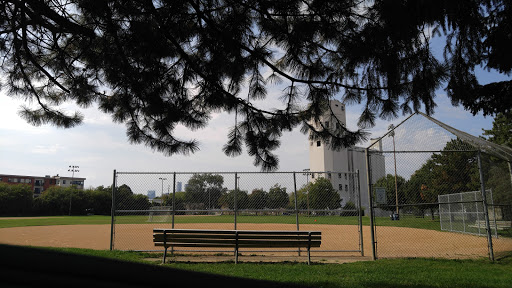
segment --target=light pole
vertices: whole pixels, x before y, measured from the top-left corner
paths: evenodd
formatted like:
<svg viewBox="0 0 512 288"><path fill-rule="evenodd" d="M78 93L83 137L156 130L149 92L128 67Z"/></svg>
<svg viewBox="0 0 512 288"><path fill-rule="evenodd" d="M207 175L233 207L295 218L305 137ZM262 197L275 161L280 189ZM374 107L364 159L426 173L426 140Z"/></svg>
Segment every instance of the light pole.
<svg viewBox="0 0 512 288"><path fill-rule="evenodd" d="M309 181L310 169L303 169L303 172L306 172L302 174L305 175L306 175L307 180L306 187L309 183ZM310 215L309 208L309 191L307 187L306 189L307 199L307 213L308 217Z"/></svg>
<svg viewBox="0 0 512 288"><path fill-rule="evenodd" d="M71 187L71 189L73 184L74 174L75 172L79 172L78 168L80 166L70 165L69 166L68 172L72 172ZM72 195L73 189L70 190L70 195L69 212L69 216L71 216L72 200Z"/></svg>
<svg viewBox="0 0 512 288"><path fill-rule="evenodd" d="M388 130L391 130L389 136L391 136L393 139L393 143L394 161L395 179L395 194L396 208L396 212L397 216L399 213L398 198L397 179L396 157L395 136L394 128L395 128L393 124L391 124L388 126ZM398 219L399 218L395 219L398 220Z"/></svg>
<svg viewBox="0 0 512 288"><path fill-rule="evenodd" d="M161 199L162 203L161 201L161 206L163 206L163 181L166 180L167 180L167 178L163 178L161 177L158 179L162 181L161 184L162 185L161 188Z"/></svg>

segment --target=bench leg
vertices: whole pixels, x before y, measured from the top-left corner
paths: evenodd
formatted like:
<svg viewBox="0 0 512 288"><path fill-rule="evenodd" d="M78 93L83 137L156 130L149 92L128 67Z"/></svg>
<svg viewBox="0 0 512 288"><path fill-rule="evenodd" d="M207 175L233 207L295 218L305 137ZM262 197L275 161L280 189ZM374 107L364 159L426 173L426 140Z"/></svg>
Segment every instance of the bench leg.
<svg viewBox="0 0 512 288"><path fill-rule="evenodd" d="M167 246L165 246L165 248L163 258L162 264L165 264L167 250Z"/></svg>
<svg viewBox="0 0 512 288"><path fill-rule="evenodd" d="M238 231L236 231L235 234L235 264L239 263L238 262L238 251L239 253L238 248Z"/></svg>
<svg viewBox="0 0 512 288"><path fill-rule="evenodd" d="M311 261L310 253L310 249L309 245L307 250L308 254L308 265L310 265Z"/></svg>

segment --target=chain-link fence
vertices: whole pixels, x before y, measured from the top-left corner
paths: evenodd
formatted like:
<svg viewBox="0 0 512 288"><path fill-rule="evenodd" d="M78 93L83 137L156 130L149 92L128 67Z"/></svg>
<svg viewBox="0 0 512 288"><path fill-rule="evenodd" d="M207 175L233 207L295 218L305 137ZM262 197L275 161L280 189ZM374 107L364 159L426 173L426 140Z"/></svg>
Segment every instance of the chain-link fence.
<svg viewBox="0 0 512 288"><path fill-rule="evenodd" d="M465 233L478 235L481 236L487 236L487 232L485 218L485 214L482 203L482 195L481 191L473 191L469 192L466 192L442 195L438 195L439 209L439 215L441 230L446 231ZM487 212L491 221L490 223L491 235L498 237L496 226L496 218L495 209ZM492 190L486 190L486 195L490 196L489 206L493 204Z"/></svg>
<svg viewBox="0 0 512 288"><path fill-rule="evenodd" d="M290 172L260 173L240 172L236 173L216 172L194 173L160 173L120 172L114 171L113 221L111 249L120 250L157 251L152 242L152 228L201 229L255 230L291 230L322 231L322 246L312 250L313 255L363 255L362 220L364 210L360 201L359 172ZM350 187L335 186L332 182L333 175L345 175L355 181L350 181ZM355 198L342 200L345 190L354 191ZM265 252L288 252L281 250ZM214 250L218 253L228 251ZM251 250L251 253L263 252ZM195 252L206 252L201 249Z"/></svg>
<svg viewBox="0 0 512 288"><path fill-rule="evenodd" d="M369 173L372 204L373 225L372 242L376 257L439 257L456 258L479 257L488 255L492 258L494 254L512 250L512 233L510 228L512 196L511 175L506 158L492 150L494 146L487 142L457 130L422 114L414 114L396 127L390 126L389 131L385 136L377 140L367 149L369 161L384 161L385 165L370 165Z"/></svg>

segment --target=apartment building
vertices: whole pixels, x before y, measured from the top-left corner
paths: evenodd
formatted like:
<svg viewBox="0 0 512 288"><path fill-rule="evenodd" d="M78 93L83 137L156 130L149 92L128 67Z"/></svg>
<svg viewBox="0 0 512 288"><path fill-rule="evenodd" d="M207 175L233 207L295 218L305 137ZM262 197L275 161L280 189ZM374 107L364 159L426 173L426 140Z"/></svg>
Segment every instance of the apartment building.
<svg viewBox="0 0 512 288"><path fill-rule="evenodd" d="M53 176L48 175L42 176L16 175L0 174L0 182L6 183L10 185L20 185L22 184L29 185L34 192L34 197L38 197L47 189L52 186L59 186L68 187L73 185L80 189L84 189L84 182L87 178L73 177L65 177L57 175Z"/></svg>

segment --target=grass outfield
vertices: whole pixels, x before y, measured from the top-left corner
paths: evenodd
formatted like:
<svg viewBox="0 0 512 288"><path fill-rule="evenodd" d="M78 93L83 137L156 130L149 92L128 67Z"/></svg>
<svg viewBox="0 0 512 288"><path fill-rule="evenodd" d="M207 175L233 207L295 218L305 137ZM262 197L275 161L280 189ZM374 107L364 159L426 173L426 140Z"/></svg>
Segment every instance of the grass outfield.
<svg viewBox="0 0 512 288"><path fill-rule="evenodd" d="M367 262L359 262L343 264L314 264L309 266L303 263L240 263L236 265L232 263L176 263L161 265L159 261L152 261L147 257L160 257L160 255L132 252L53 248L44 249L1 247L7 255L4 263L8 263L11 270L19 261L21 269L31 269L32 265L24 265L28 259L32 263L53 261L51 267L36 265L39 273L47 273L58 281L62 281L62 277L72 270L75 278L83 277L85 281L105 281L111 284L123 284L118 281L126 281L135 287L139 287L137 281L148 287L152 285L152 281L164 281L169 285L182 283L195 284L191 282L203 279L209 282L208 286L241 287L232 285L236 279L245 279L242 286L251 286L247 279L269 281L275 285L257 285L261 287L297 286L320 287L510 287L512 280L512 255L507 255L492 263L485 259L473 260L407 259L389 259ZM132 273L138 274L136 278L128 277ZM200 273L191 278L190 273ZM50 254L55 253L55 258Z"/></svg>
<svg viewBox="0 0 512 288"><path fill-rule="evenodd" d="M31 217L11 218L13 217L0 218L0 228L31 226L66 225L111 224L111 216L103 216L95 215L93 216L66 216L44 217ZM391 226L416 228L434 230L440 231L440 224L438 219L432 221L430 218L402 217L400 221L392 221L387 217L376 218L376 226ZM335 216L299 216L299 224L306 224L346 225L358 225L358 218L350 216L345 217ZM272 216L248 216L240 215L236 217L238 223L254 223L258 224L271 223L296 224L296 219L295 215ZM175 218L175 223L233 223L234 219L234 215L202 216L195 216L177 215ZM144 224L148 223L148 216L116 216L116 224ZM367 226L370 224L369 217L362 217L363 225Z"/></svg>

